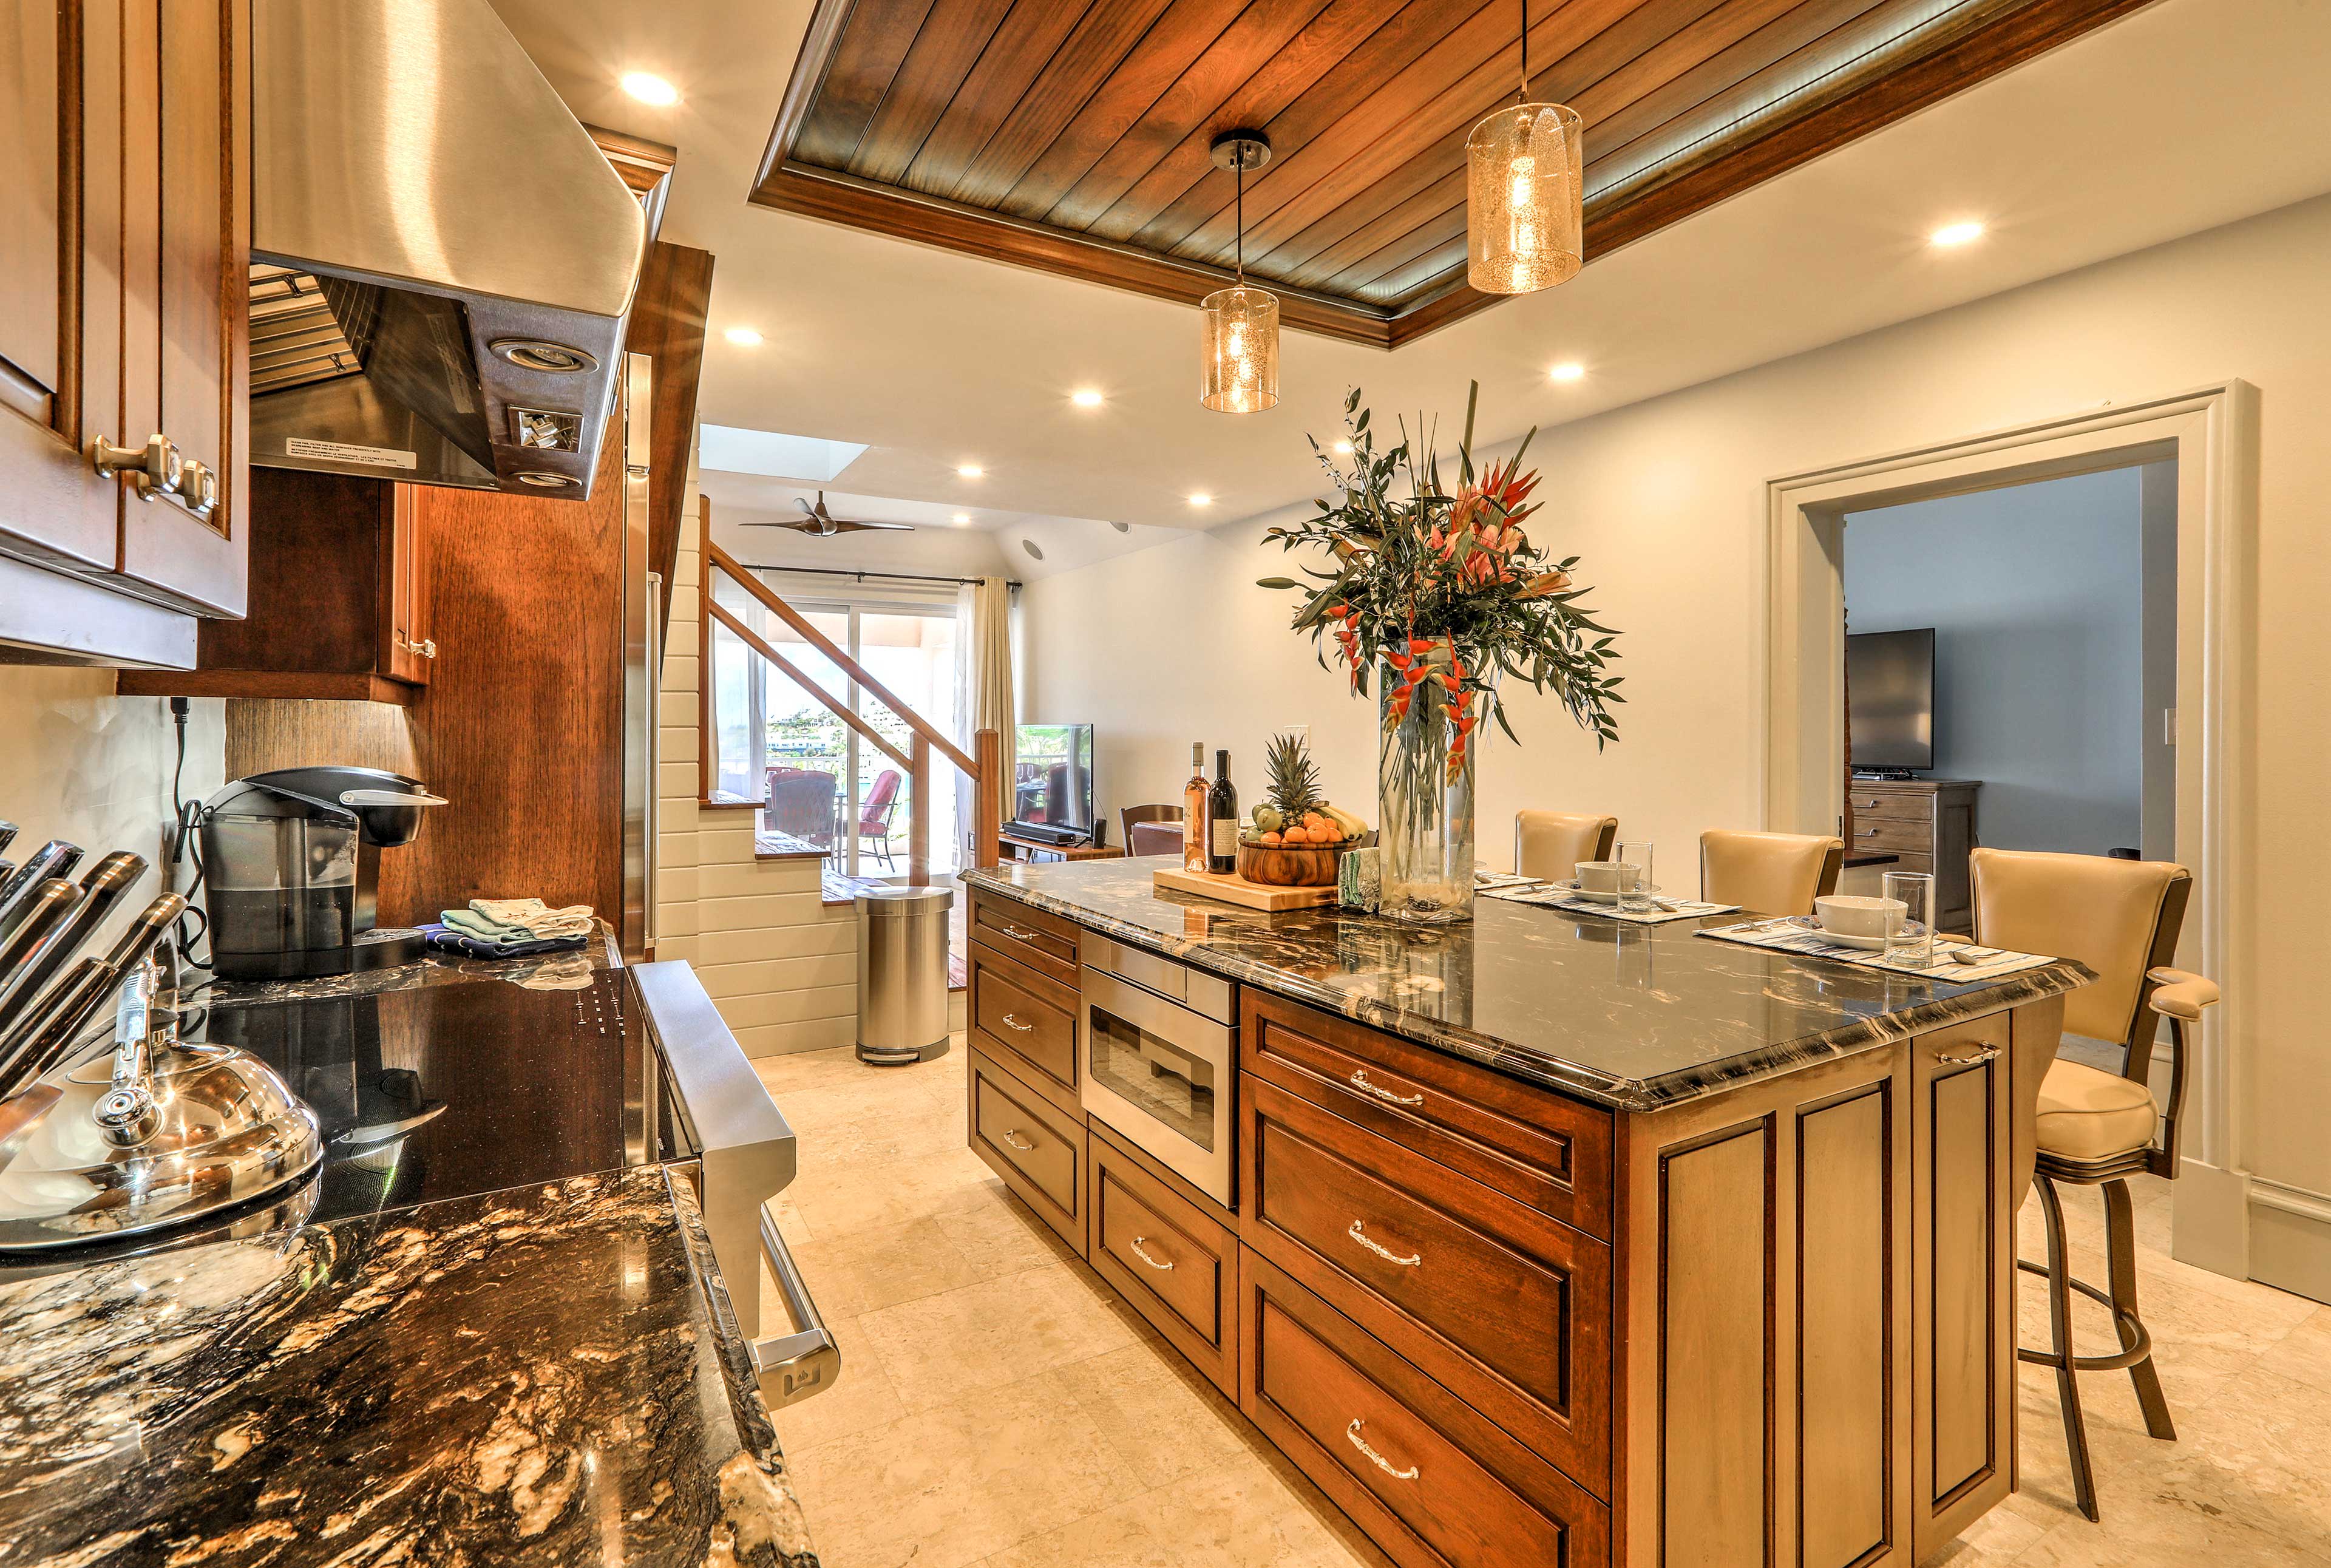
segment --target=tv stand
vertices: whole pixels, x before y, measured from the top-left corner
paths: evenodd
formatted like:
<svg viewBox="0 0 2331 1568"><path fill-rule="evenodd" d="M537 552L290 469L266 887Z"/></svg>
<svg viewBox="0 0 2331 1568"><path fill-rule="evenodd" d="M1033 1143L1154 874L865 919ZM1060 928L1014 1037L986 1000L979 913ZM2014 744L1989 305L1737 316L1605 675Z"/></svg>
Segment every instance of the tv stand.
<svg viewBox="0 0 2331 1568"><path fill-rule="evenodd" d="M1972 902L1968 852L1980 842L1976 827L1977 781L1936 778L1880 779L1855 775L1847 793L1853 832L1848 857L1861 852L1890 853L1898 858L1892 870L1930 873L1936 878L1936 918L1942 930L1965 933L1971 929Z"/></svg>
<svg viewBox="0 0 2331 1568"><path fill-rule="evenodd" d="M1070 839L1064 841L1028 836L1008 828L998 832L998 853L1002 860L1025 863L1055 860L1118 858L1124 854L1123 849L1103 845L1089 839Z"/></svg>

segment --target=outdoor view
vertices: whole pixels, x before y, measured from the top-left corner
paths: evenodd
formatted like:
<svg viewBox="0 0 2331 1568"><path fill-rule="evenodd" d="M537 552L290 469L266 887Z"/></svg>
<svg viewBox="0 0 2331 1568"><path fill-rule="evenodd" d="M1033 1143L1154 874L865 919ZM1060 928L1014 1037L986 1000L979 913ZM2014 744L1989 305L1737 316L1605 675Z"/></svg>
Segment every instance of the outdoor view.
<svg viewBox="0 0 2331 1568"><path fill-rule="evenodd" d="M859 876L904 875L908 869L911 791L905 766L859 735L809 693L716 625L714 648L720 787L728 794L766 801L762 819L768 827L828 849L834 868ZM813 603L794 600L809 622L944 735L956 734L957 632L953 605ZM818 687L843 700L902 755L909 753L910 728L899 715L845 679L836 665L794 631L739 596L732 609ZM958 858L954 769L935 755L929 844L934 874L954 871Z"/></svg>

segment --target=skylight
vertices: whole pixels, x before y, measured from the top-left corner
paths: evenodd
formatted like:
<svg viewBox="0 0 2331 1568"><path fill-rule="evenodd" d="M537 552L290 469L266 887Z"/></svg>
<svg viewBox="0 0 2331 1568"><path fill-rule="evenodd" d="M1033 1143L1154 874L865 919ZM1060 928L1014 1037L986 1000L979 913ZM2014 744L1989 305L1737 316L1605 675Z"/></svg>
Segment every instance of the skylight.
<svg viewBox="0 0 2331 1568"><path fill-rule="evenodd" d="M865 444L707 423L700 427L699 464L704 470L751 474L823 483L837 479L866 448Z"/></svg>

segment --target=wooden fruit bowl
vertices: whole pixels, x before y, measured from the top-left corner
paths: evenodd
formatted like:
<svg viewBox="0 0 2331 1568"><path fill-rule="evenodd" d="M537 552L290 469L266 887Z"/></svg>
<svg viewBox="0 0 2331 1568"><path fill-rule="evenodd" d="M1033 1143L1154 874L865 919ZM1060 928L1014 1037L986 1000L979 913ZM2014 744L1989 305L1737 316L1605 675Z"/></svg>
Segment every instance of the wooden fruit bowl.
<svg viewBox="0 0 2331 1568"><path fill-rule="evenodd" d="M1373 841L1372 833L1330 845L1270 846L1241 841L1237 855L1237 874L1244 880L1266 886L1310 888L1334 886L1337 883L1339 856Z"/></svg>

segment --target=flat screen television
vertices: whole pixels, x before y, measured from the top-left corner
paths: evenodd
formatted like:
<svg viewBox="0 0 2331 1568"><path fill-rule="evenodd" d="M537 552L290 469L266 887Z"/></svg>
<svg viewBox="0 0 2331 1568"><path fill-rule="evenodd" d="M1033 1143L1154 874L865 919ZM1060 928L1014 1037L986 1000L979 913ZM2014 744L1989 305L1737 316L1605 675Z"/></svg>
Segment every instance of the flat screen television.
<svg viewBox="0 0 2331 1568"><path fill-rule="evenodd" d="M1010 829L1032 832L1032 836L1059 840L1092 837L1094 822L1093 728L1091 725L1027 725L1015 727L1015 777Z"/></svg>
<svg viewBox="0 0 2331 1568"><path fill-rule="evenodd" d="M1846 640L1851 767L1864 772L1927 771L1935 767L1936 632L1932 628L1851 634Z"/></svg>

